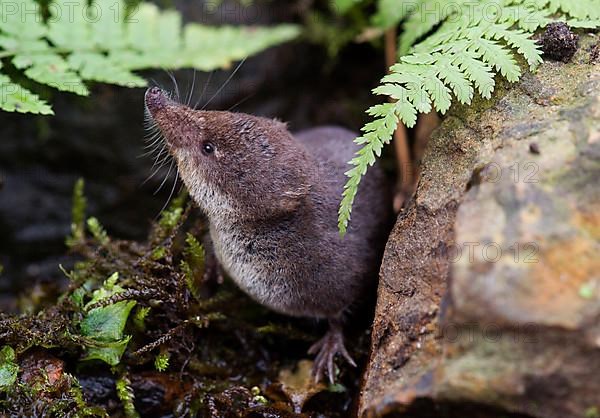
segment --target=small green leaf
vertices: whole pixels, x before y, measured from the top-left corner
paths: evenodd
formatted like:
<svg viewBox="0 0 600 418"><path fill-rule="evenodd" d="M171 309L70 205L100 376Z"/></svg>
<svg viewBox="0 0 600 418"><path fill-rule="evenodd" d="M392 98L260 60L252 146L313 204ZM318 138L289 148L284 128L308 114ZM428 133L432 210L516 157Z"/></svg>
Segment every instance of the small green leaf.
<svg viewBox="0 0 600 418"><path fill-rule="evenodd" d="M83 79L90 80L114 84L127 87L143 87L147 84L145 80L126 69L117 62L109 57L99 53L79 52L75 52L69 56L68 59L69 66L74 70L78 71Z"/></svg>
<svg viewBox="0 0 600 418"><path fill-rule="evenodd" d="M136 301L121 301L114 304L103 307L96 308L88 312L81 324L81 328L82 334L98 341L109 342L114 342L123 339L123 331L128 317L131 310L135 305Z"/></svg>
<svg viewBox="0 0 600 418"><path fill-rule="evenodd" d="M131 310L136 305L136 301L121 301L116 303L92 309L87 312L80 325L82 335L91 339L94 343L89 345L84 360L99 359L113 366L118 364L122 355L128 344L130 336L124 336L124 329ZM93 292L91 301L84 308L86 309L107 298L108 298L125 290L117 284L118 278L118 273L114 273L104 282L103 286Z"/></svg>
<svg viewBox="0 0 600 418"><path fill-rule="evenodd" d="M100 244L105 245L110 241L108 235L96 217L90 217L87 221L88 230L89 229L93 236Z"/></svg>
<svg viewBox="0 0 600 418"><path fill-rule="evenodd" d="M8 389L16 382L17 376L19 370L19 366L15 362L15 353L12 347L5 345L0 351L0 391L4 391Z"/></svg>
<svg viewBox="0 0 600 418"><path fill-rule="evenodd" d="M342 393L347 392L348 389L342 384L341 383L337 383L335 384L331 384L329 385L327 390L330 392L335 393Z"/></svg>
<svg viewBox="0 0 600 418"><path fill-rule="evenodd" d="M138 412L136 411L134 403L135 396L132 388L131 383L127 375L122 375L116 382L116 388L117 396L121 401L123 405L123 409L126 417L129 418L139 418L140 416Z"/></svg>
<svg viewBox="0 0 600 418"><path fill-rule="evenodd" d="M133 318L132 317L133 324L138 330L143 331L144 331L146 327L145 320L149 313L151 308L149 307L139 307L138 305L138 307L134 313Z"/></svg>
<svg viewBox="0 0 600 418"><path fill-rule="evenodd" d="M23 39L36 39L45 35L46 31L46 27L43 22L40 4L32 0L14 0L12 1L2 1L0 9L0 19L2 32L9 34L13 37Z"/></svg>
<svg viewBox="0 0 600 418"><path fill-rule="evenodd" d="M161 351L155 358L154 365L157 371L162 372L163 372L168 368L170 355L167 351Z"/></svg>
<svg viewBox="0 0 600 418"><path fill-rule="evenodd" d="M123 354L132 336L127 336L121 340L113 342L99 342L97 346L93 346L89 347L86 354L82 359L87 361L94 360L99 360L103 361L109 365L114 366L118 365Z"/></svg>

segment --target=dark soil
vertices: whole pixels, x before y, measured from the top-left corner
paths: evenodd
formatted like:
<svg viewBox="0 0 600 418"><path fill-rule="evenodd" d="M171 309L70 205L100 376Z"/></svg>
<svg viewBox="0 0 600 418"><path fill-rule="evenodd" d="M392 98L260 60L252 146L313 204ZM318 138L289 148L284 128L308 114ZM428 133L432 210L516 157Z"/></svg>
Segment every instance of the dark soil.
<svg viewBox="0 0 600 418"><path fill-rule="evenodd" d="M569 62L576 52L578 47L579 36L571 31L570 27L565 22L556 22L548 25L540 40L545 58L548 58L556 61Z"/></svg>

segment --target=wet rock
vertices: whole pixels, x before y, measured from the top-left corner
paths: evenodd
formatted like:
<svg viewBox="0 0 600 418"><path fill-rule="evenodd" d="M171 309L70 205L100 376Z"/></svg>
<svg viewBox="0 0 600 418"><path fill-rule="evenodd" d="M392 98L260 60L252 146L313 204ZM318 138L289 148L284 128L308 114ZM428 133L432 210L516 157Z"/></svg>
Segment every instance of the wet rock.
<svg viewBox="0 0 600 418"><path fill-rule="evenodd" d="M313 397L317 394L327 389L327 386L321 382L315 382L312 372L313 362L308 360L302 360L297 365L296 370L284 369L279 374L279 381L271 391L277 391L284 395L294 408L294 412L298 413L302 412L303 406Z"/></svg>
<svg viewBox="0 0 600 418"><path fill-rule="evenodd" d="M547 63L522 83L530 83L532 77L547 91L553 91L552 100L542 103L521 83L511 87L501 87L494 101L480 102L471 108L455 107L431 141L423 163L423 173L414 202L400 216L388 243L381 272L372 348L359 407L361 416L419 416L417 407L424 404L444 411L445 416L463 416L458 411L471 404L469 416L477 416L477 411L504 411L501 416L525 416L551 418L594 416L600 405L600 235L600 190L597 184L600 172L600 67L592 65ZM574 62L589 63L588 48L581 48ZM537 144L543 153L531 153L530 143ZM585 36L581 44L591 45L595 39Z"/></svg>
<svg viewBox="0 0 600 418"><path fill-rule="evenodd" d="M250 408L252 400L252 393L247 388L241 387L232 387L218 394L212 395L207 395L204 401L207 410L205 416L216 417L236 417L241 416Z"/></svg>
<svg viewBox="0 0 600 418"><path fill-rule="evenodd" d="M138 374L132 375L131 380L132 388L135 395L135 403L136 409L142 416L153 417L161 417L171 412L174 408L177 401L181 400L190 389L191 384L169 374L154 372L146 372Z"/></svg>
<svg viewBox="0 0 600 418"><path fill-rule="evenodd" d="M99 405L107 405L111 401L118 402L115 385L116 386L115 376L107 373L105 374L99 371L93 375L83 375L77 376L79 382L85 399L88 403Z"/></svg>
<svg viewBox="0 0 600 418"><path fill-rule="evenodd" d="M60 391L63 381L65 365L63 361L42 350L33 350L25 354L20 364L21 369L20 378L21 383L40 391Z"/></svg>
<svg viewBox="0 0 600 418"><path fill-rule="evenodd" d="M530 153L538 155L540 154L540 149L538 144L536 143L532 143L529 145L529 149Z"/></svg>

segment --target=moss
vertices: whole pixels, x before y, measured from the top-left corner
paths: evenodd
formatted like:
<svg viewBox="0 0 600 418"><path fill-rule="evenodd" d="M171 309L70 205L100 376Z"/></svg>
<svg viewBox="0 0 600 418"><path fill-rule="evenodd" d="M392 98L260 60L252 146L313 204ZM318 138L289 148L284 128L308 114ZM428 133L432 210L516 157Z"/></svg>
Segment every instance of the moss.
<svg viewBox="0 0 600 418"><path fill-rule="evenodd" d="M56 304L30 315L10 316L0 313L0 337L15 350L15 366L27 373L27 366L23 361L31 352L41 349L44 356L54 356L68 368L85 377L86 385L80 386L75 377L64 378L65 383L54 388L52 396L41 397L27 389L21 378L14 385L14 390L2 401L7 410L21 416L31 416L34 408L50 408L56 416L102 416L107 413L133 417L151 410L154 415L199 411L201 417L210 408L220 416L245 414L260 408L268 408L282 415L293 409L291 401L282 401L268 390L284 367L293 367L305 354L310 343L318 338L313 326L269 312L246 297L228 280L221 284L208 279L204 273L207 256L197 238L205 232L204 222L194 211L185 194L178 197L151 226L147 240L140 242L119 240L109 236L96 219L90 218L84 231L85 201L82 182L77 182L74 193L74 225L68 242L71 251L82 258L70 268L62 268L69 281L68 288L56 298ZM347 415L351 398L358 388L359 378L357 372L343 366L340 376L344 385L351 389L322 407L317 404L313 409L333 417ZM355 356L365 355L368 338L362 338ZM36 398L41 400L26 408L28 400ZM249 389L253 387L261 389L257 395ZM107 391L114 393L112 397L102 396ZM108 381L109 388L100 390ZM152 404L158 399L160 406Z"/></svg>

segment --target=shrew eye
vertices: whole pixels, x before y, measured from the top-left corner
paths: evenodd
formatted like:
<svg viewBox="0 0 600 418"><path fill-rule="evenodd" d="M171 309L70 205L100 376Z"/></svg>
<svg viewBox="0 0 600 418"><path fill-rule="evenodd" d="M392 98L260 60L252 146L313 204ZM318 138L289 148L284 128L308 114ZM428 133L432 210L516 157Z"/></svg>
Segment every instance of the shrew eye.
<svg viewBox="0 0 600 418"><path fill-rule="evenodd" d="M210 142L204 142L202 146L202 152L204 155L208 155L213 153L215 149L214 145Z"/></svg>

